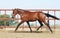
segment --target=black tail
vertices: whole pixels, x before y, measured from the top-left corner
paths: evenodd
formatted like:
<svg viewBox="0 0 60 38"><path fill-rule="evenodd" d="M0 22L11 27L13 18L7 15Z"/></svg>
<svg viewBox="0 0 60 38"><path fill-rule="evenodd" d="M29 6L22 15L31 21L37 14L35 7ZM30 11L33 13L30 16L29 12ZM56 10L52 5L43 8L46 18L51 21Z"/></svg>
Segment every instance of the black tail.
<svg viewBox="0 0 60 38"><path fill-rule="evenodd" d="M56 17L47 13L43 13L48 17L51 17L58 20L60 19Z"/></svg>

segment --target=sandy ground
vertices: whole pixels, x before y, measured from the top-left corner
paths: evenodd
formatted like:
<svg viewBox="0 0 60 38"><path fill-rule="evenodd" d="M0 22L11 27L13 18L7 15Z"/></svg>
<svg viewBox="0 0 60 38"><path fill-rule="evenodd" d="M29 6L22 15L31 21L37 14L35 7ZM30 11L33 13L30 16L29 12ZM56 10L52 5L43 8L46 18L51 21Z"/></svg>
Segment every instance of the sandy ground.
<svg viewBox="0 0 60 38"><path fill-rule="evenodd" d="M57 30L53 33L50 33L50 32L46 30L47 31L41 30L44 32L39 32L41 31L37 32L33 31L31 34L29 31L17 31L15 32L11 30L7 31L4 29L5 30L0 30L0 38L60 38L60 29L55 29Z"/></svg>

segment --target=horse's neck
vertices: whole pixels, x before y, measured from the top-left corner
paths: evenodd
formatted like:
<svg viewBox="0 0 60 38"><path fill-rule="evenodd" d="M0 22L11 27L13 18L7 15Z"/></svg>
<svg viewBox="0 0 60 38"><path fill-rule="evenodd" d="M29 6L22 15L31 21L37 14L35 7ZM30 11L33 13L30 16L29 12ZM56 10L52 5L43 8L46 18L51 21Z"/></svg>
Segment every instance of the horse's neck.
<svg viewBox="0 0 60 38"><path fill-rule="evenodd" d="M20 17L23 13L24 12L19 12Z"/></svg>
<svg viewBox="0 0 60 38"><path fill-rule="evenodd" d="M30 12L26 10L22 10L21 9L20 14L24 14Z"/></svg>
<svg viewBox="0 0 60 38"><path fill-rule="evenodd" d="M19 14L21 16L23 16L25 12L24 11L20 11Z"/></svg>
<svg viewBox="0 0 60 38"><path fill-rule="evenodd" d="M22 12L28 12L30 11L26 10L21 9Z"/></svg>

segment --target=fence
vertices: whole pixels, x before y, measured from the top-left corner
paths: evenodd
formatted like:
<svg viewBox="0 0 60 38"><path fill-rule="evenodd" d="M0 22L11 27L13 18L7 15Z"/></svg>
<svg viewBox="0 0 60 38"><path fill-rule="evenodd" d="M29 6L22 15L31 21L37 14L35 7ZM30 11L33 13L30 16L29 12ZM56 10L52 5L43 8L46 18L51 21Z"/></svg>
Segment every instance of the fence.
<svg viewBox="0 0 60 38"><path fill-rule="evenodd" d="M46 11L48 13L51 11L53 11L55 17L56 15L56 11L60 11L60 9L26 9L24 10L36 11ZM12 20L12 18L0 18L0 20L4 20L4 26L2 27L7 28L6 23L5 19L6 20ZM8 11L12 11L14 9L0 9L0 14L1 13L3 13L1 11L4 11L4 15L6 16L6 12ZM48 20L54 20L54 30L56 28L55 23L56 23L55 19L48 18ZM15 20L20 20L18 17L18 15L16 19L15 17ZM20 28L24 28L24 24L23 26ZM36 28L38 26L33 27ZM10 27L9 25L8 27Z"/></svg>

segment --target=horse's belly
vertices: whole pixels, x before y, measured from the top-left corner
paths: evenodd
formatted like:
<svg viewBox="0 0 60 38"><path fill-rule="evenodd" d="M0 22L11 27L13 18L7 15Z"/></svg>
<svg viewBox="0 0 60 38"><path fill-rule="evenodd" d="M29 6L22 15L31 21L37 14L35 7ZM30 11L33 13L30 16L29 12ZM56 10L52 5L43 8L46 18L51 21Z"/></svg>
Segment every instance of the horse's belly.
<svg viewBox="0 0 60 38"><path fill-rule="evenodd" d="M29 21L35 21L39 18L32 18L24 17L24 19L22 20Z"/></svg>
<svg viewBox="0 0 60 38"><path fill-rule="evenodd" d="M28 20L28 18L27 17L23 17L23 18L20 19L22 20Z"/></svg>
<svg viewBox="0 0 60 38"><path fill-rule="evenodd" d="M37 20L39 18L36 16L32 16L27 19L29 20Z"/></svg>

